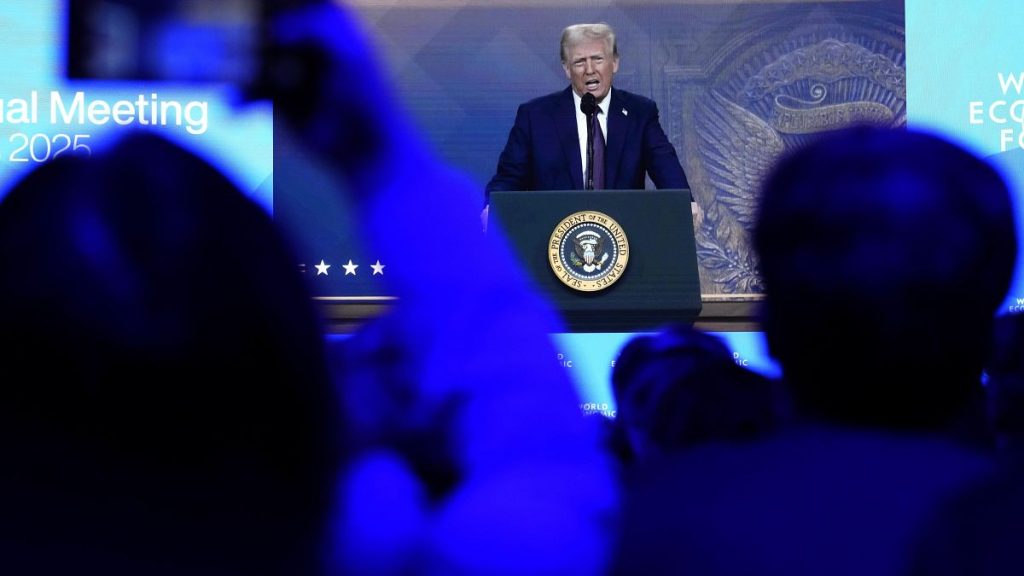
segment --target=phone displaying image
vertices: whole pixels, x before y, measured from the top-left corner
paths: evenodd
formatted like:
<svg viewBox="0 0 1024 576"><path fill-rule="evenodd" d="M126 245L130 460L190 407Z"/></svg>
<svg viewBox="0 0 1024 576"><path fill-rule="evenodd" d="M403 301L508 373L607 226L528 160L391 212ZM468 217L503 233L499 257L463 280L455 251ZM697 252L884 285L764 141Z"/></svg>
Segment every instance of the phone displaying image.
<svg viewBox="0 0 1024 576"><path fill-rule="evenodd" d="M75 79L131 80L249 84L255 80L259 71L260 38L265 4L263 0L68 0L67 59L67 77Z"/></svg>

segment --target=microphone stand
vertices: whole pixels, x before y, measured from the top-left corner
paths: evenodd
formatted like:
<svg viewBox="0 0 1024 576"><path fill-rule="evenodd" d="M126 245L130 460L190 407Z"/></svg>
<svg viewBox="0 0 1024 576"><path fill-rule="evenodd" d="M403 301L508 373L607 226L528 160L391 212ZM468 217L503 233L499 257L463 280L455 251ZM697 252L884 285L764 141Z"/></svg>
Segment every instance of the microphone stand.
<svg viewBox="0 0 1024 576"><path fill-rule="evenodd" d="M597 110L596 98L592 94L588 93L583 96L580 106L581 110L585 115L587 119L586 175L585 189L590 190L594 190L593 177L593 159L594 147L593 120Z"/></svg>
<svg viewBox="0 0 1024 576"><path fill-rule="evenodd" d="M594 190L593 177L593 165L594 143L592 115L588 114L587 117L587 138L586 159L587 175L585 189L590 190Z"/></svg>

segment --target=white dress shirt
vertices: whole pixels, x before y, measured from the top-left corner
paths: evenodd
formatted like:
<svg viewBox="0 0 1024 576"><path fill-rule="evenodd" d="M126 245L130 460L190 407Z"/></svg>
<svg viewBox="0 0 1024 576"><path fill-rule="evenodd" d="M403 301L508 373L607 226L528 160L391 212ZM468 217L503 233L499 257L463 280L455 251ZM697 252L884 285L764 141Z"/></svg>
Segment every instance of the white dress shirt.
<svg viewBox="0 0 1024 576"><path fill-rule="evenodd" d="M582 173L585 182L587 176L586 172L587 142L587 128L588 120L585 114L580 109L582 98L574 90L572 91L574 102L578 134L580 146ZM606 143L607 141L607 112L611 97L611 87L609 91L602 100L597 102L600 111L598 118Z"/></svg>

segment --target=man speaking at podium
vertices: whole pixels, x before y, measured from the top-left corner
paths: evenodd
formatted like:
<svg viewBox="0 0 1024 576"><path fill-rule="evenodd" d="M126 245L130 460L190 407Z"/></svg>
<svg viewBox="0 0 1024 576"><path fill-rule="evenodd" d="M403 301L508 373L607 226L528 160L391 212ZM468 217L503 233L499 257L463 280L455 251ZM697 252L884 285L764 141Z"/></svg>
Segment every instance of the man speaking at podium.
<svg viewBox="0 0 1024 576"><path fill-rule="evenodd" d="M662 129L656 104L650 99L612 87L613 78L620 65L614 31L606 23L571 25L564 29L561 39L561 62L571 85L564 90L534 99L520 106L506 145L498 161L497 172L486 186L486 193L499 190L644 189L646 173L658 188L688 188L687 181L674 148Z"/></svg>

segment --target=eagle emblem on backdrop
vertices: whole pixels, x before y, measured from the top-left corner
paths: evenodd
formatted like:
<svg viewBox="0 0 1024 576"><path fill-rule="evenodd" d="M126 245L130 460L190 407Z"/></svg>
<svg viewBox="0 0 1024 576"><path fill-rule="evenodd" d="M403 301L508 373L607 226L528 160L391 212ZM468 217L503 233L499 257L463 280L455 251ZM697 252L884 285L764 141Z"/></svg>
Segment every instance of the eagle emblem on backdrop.
<svg viewBox="0 0 1024 576"><path fill-rule="evenodd" d="M691 180L694 196L704 213L695 230L703 294L755 295L764 291L751 245L751 234L757 211L761 184L780 155L828 132L853 124L906 125L906 72L902 48L902 38L874 41L855 30L818 28L817 38L801 34L799 44L787 35L774 42L759 40L740 60L723 67L692 100L694 138L688 138L688 159L696 156L697 167L687 166L687 174L699 174Z"/></svg>

